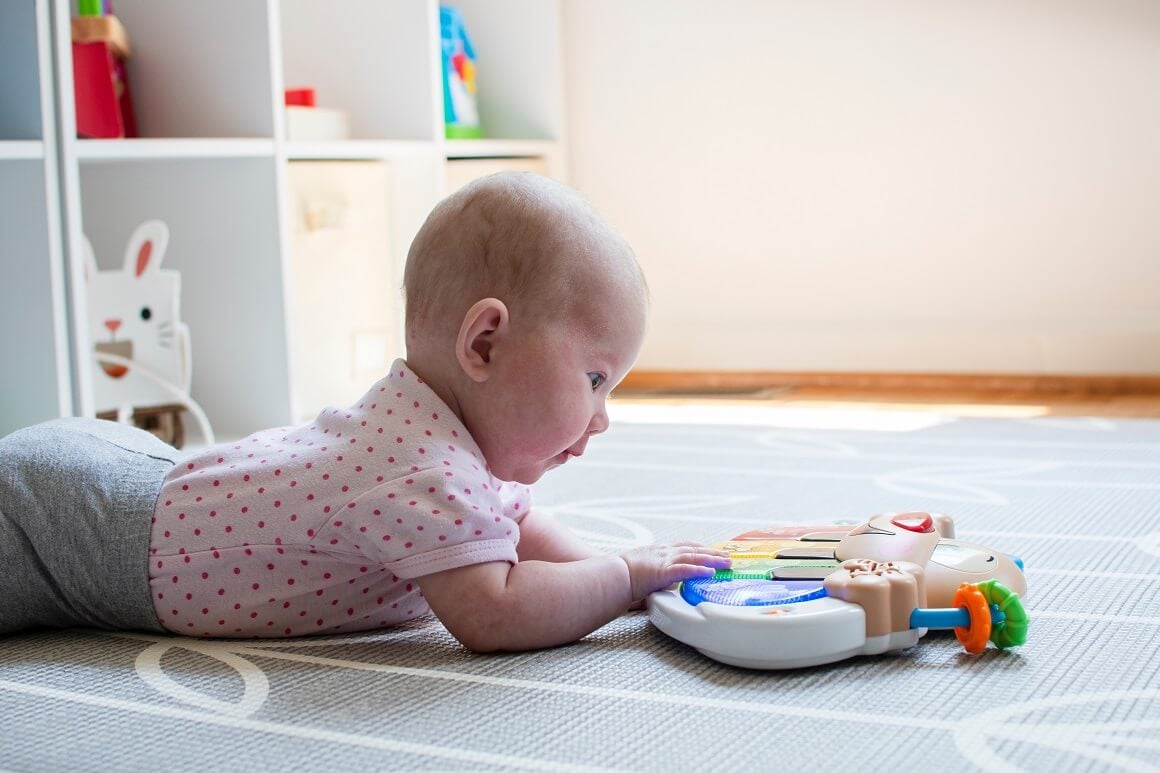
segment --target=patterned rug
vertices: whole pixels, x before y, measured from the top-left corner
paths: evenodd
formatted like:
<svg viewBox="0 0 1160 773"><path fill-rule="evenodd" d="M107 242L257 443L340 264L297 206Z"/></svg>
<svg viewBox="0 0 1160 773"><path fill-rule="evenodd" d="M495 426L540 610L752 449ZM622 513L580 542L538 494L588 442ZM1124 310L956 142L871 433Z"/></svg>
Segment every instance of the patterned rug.
<svg viewBox="0 0 1160 773"><path fill-rule="evenodd" d="M1160 770L1160 421L1044 418L956 419L931 413L742 407L695 410L626 405L616 411L613 429L537 486L537 502L605 549L684 537L716 542L770 524L862 517L885 511L928 510L952 515L960 537L1018 555L1026 562L1031 635L1023 648L967 656L951 634L933 632L909 650L790 672L750 671L718 664L655 630L642 612L624 616L575 645L521 655L472 655L430 618L372 635L273 642L196 640L76 631L24 635L0 640L0 770L523 770L859 769L1041 771Z"/></svg>

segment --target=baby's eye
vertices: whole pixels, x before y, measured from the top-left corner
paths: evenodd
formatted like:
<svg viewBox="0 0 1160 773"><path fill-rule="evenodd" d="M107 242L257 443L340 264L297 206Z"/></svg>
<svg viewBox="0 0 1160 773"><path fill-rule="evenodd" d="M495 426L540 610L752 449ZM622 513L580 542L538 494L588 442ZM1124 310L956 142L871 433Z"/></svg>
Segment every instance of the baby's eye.
<svg viewBox="0 0 1160 773"><path fill-rule="evenodd" d="M142 320L146 321L150 320L152 316L152 310L148 307L142 307L140 311L140 316Z"/></svg>
<svg viewBox="0 0 1160 773"><path fill-rule="evenodd" d="M590 379L592 391L595 391L605 382L606 378L603 374L594 372L587 375Z"/></svg>

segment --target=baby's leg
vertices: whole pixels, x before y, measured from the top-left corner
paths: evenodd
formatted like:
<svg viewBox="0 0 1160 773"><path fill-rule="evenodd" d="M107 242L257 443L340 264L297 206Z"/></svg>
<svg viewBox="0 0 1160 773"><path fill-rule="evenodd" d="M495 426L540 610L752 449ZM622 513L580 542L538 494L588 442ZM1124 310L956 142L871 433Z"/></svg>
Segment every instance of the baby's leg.
<svg viewBox="0 0 1160 773"><path fill-rule="evenodd" d="M149 593L147 561L151 518L161 483L180 453L148 433L111 422L86 419L61 419L14 432L0 440L0 634L38 627L88 627L162 630L154 615Z"/></svg>

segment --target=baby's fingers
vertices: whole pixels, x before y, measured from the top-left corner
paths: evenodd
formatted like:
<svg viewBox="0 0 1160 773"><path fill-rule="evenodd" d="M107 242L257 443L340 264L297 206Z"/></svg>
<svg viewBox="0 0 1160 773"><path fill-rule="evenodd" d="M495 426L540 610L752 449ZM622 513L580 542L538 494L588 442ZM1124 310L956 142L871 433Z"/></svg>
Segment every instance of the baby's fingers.
<svg viewBox="0 0 1160 773"><path fill-rule="evenodd" d="M708 552L723 555L727 555L727 551L717 548L708 546L696 541L685 540L669 543L672 548L691 548L698 552Z"/></svg>
<svg viewBox="0 0 1160 773"><path fill-rule="evenodd" d="M726 551L702 546L698 546L692 549L679 552L675 557L674 563L678 563L721 568L728 568L731 564L730 554Z"/></svg>
<svg viewBox="0 0 1160 773"><path fill-rule="evenodd" d="M624 552L620 555L628 567L632 598L639 599L651 592L662 589L684 580L712 576L716 570L730 567L729 554L722 550L708 547L692 542L637 547Z"/></svg>
<svg viewBox="0 0 1160 773"><path fill-rule="evenodd" d="M732 564L727 553L706 549L701 551L679 553L666 569L665 574L667 580L671 583L683 580L713 576L718 569L727 569Z"/></svg>

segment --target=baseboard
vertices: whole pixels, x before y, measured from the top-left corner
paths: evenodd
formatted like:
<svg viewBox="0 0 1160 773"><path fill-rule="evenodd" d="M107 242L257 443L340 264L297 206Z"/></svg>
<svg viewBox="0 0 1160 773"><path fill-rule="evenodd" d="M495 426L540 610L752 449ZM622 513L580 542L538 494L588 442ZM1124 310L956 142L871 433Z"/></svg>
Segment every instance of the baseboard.
<svg viewBox="0 0 1160 773"><path fill-rule="evenodd" d="M1017 393L1041 395L1160 395L1160 375L1076 375L822 372L714 371L633 370L618 387L617 392L690 393L743 393L774 389L811 387L844 390L949 393Z"/></svg>

